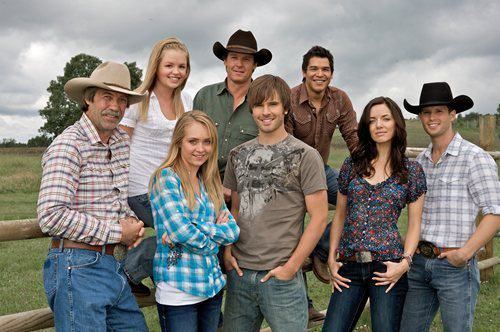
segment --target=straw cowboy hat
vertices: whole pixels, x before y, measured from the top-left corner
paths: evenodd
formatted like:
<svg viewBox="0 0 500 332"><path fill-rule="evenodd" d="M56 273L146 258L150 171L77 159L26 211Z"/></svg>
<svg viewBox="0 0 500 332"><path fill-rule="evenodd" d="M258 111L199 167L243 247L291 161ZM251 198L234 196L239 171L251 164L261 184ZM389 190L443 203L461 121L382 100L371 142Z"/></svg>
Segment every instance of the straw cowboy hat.
<svg viewBox="0 0 500 332"><path fill-rule="evenodd" d="M473 107L474 103L470 97L465 95L460 95L454 98L453 98L450 86L445 82L434 82L432 83L425 83L422 88L420 96L420 104L415 106L408 103L406 99L404 99L404 107L409 112L418 115L421 111L423 107L429 106L446 105L452 110L454 110L458 113L465 111Z"/></svg>
<svg viewBox="0 0 500 332"><path fill-rule="evenodd" d="M127 95L129 99L129 104L134 104L140 102L146 95L135 92L131 90L131 82L129 69L126 65L109 61L101 64L93 71L89 78L74 78L70 80L65 84L64 89L68 97L72 100L82 104L84 103L84 92L87 87L95 87L122 93Z"/></svg>
<svg viewBox="0 0 500 332"><path fill-rule="evenodd" d="M214 43L213 47L213 51L216 57L223 61L228 52L234 52L248 54L253 54L256 62L257 66L261 66L265 65L270 62L272 58L272 54L269 50L264 48L258 51L257 50L257 42L254 36L251 31L246 31L238 30L229 38L226 48L218 41Z"/></svg>

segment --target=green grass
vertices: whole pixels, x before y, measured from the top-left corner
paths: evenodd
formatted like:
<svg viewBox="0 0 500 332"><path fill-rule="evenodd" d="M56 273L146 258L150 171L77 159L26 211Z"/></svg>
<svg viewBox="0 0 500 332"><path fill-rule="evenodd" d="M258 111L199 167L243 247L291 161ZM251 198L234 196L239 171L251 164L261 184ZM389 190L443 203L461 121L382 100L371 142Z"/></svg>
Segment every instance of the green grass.
<svg viewBox="0 0 500 332"><path fill-rule="evenodd" d="M47 307L46 299L44 295L41 272L49 241L47 238L41 239L7 242L0 242L0 315ZM36 204L41 174L40 160L43 149L0 149L0 220L10 220L36 217ZM500 283L500 270L496 266L494 278L489 282L482 284L475 317L474 331L497 331L500 326L500 319L497 313L500 303L499 287ZM323 309L327 307L331 290L330 286L320 283L310 272L308 275L309 293L317 309ZM408 145L414 147L424 147L428 145L428 139L418 121L409 121L407 126L409 141ZM338 169L348 153L340 134L336 132L330 157L330 165ZM150 331L159 331L158 319L155 306L143 309ZM369 313L365 312L359 322L356 331L370 331ZM478 130L468 129L461 135L473 142L478 143ZM442 327L438 317L433 324L432 331L441 331ZM404 210L401 219L401 228L405 233L407 216ZM499 256L500 250L500 239L496 238L494 253ZM497 136L497 150L500 147ZM330 212L330 220L334 213Z"/></svg>

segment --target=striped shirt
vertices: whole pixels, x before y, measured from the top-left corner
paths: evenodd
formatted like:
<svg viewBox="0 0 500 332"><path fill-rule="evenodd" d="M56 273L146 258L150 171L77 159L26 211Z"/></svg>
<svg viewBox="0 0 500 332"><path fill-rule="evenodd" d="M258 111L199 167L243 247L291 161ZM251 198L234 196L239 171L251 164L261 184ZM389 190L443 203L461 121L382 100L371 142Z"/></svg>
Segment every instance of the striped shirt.
<svg viewBox="0 0 500 332"><path fill-rule="evenodd" d="M119 223L119 219L134 215L127 203L127 196L129 160L129 143L127 134L121 129L115 129L107 144L102 142L95 128L87 116L83 114L80 120L68 128L54 140L42 157L43 172L37 208L39 224L43 232L53 236L94 245L99 245L119 243L121 239L121 227Z"/></svg>
<svg viewBox="0 0 500 332"><path fill-rule="evenodd" d="M475 231L475 219L479 209L484 215L491 214L500 215L500 185L498 179L497 167L492 157L479 147L463 139L457 132L446 150L435 165L432 161L432 144L417 157L417 161L422 165L426 175L428 191L425 197L421 229L421 239L432 242L439 247L448 247L455 248L462 247L469 239Z"/></svg>
<svg viewBox="0 0 500 332"><path fill-rule="evenodd" d="M187 206L187 202L179 177L170 167L162 170L159 180L160 188L156 187L156 179L150 193L151 204L157 236L157 247L154 259L154 276L155 282L166 282L171 286L184 292L197 296L213 297L225 286L225 280L221 272L217 255L219 245L228 245L236 241L239 235L239 229L233 217L229 214L229 222L224 224L216 224L216 217L214 205L209 199L203 184L200 179L200 196L196 195L196 205L192 211ZM171 248L162 244L161 239L165 231L175 246ZM224 203L223 210L228 211Z"/></svg>

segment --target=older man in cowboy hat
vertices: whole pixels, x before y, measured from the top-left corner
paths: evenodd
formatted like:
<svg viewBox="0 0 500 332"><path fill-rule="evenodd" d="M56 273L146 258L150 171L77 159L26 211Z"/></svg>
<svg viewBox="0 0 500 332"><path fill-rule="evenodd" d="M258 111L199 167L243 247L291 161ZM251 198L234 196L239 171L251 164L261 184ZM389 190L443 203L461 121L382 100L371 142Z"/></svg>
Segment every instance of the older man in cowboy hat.
<svg viewBox="0 0 500 332"><path fill-rule="evenodd" d="M145 320L129 288L118 255L125 246L133 247L139 244L144 232L142 221L137 220L127 204L129 144L127 134L118 125L128 105L141 101L144 96L131 90L129 69L124 65L112 62L105 62L97 67L89 78L75 78L66 83L65 90L69 98L81 104L83 112L81 119L58 136L45 152L42 159L43 172L37 209L39 223L43 232L52 236L49 252L43 268L44 284L48 302L53 312L56 331L122 330L135 331L147 331Z"/></svg>
<svg viewBox="0 0 500 332"><path fill-rule="evenodd" d="M452 124L456 118L456 114L470 109L474 103L468 96L462 95L453 98L449 85L445 82L436 82L423 84L420 99L420 104L415 106L404 100L404 106L410 112L419 116L424 129L430 137L432 143L416 158L422 165L426 175L428 188L423 212L421 230L421 241L418 246L409 275L409 289L406 299L401 327L401 331L428 331L439 307L445 331L471 331L479 285L479 273L475 253L496 234L500 226L500 186L498 180L497 166L491 156L453 131ZM479 210L483 216L477 229L474 221Z"/></svg>

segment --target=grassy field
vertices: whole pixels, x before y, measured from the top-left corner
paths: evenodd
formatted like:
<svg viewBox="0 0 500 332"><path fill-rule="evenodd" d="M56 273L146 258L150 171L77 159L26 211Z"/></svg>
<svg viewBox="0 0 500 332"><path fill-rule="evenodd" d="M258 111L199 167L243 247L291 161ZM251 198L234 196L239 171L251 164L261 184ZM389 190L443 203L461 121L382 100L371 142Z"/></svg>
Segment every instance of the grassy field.
<svg viewBox="0 0 500 332"><path fill-rule="evenodd" d="M0 315L41 308L47 306L43 290L41 270L50 239L41 239L10 242L0 242ZM0 149L0 220L11 220L36 217L36 203L41 174L40 160L43 149ZM474 331L497 331L500 327L500 319L497 313L500 306L500 270L496 266L494 279L482 285L474 323ZM321 283L309 272L308 279L310 296L313 300L316 308L323 309L327 307L330 294L330 286ZM429 142L418 121L408 121L409 146L416 147L426 147ZM339 168L348 153L339 134L335 135L330 163L333 167ZM155 306L143 309L151 331L159 331L158 321ZM370 331L369 316L365 311L356 330L361 331ZM477 144L478 140L477 130L469 129L461 132L464 137ZM441 331L442 327L437 319L433 324L432 331ZM500 239L496 238L495 243L495 254L500 255ZM401 229L406 229L406 211L404 211L401 220ZM497 134L496 143L496 149L500 150L499 138Z"/></svg>

